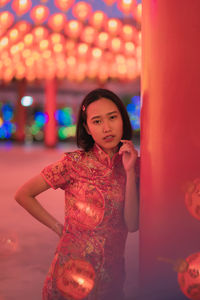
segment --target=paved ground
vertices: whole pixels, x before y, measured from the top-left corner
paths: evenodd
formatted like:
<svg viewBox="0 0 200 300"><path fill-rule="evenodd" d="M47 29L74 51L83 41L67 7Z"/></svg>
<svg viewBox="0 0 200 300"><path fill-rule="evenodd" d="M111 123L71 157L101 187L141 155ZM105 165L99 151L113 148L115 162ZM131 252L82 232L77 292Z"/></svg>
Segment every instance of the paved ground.
<svg viewBox="0 0 200 300"><path fill-rule="evenodd" d="M54 150L50 149L45 149L40 146L16 146L0 144L0 201L1 205L0 210L0 288L0 300L40 300L43 283L55 250L58 239L56 235L47 228L35 220L14 201L14 194L16 190L24 181L40 172L43 167L48 164L55 161L61 157L63 152L75 149L74 144L69 144L64 147L63 145ZM125 286L125 291L127 298L134 299L134 294L137 288L138 258L138 233L130 233L128 237L126 248L126 264L127 278ZM38 197L42 204L62 222L64 201L63 192L60 190L55 191L51 189ZM4 242L6 239L7 242L6 247Z"/></svg>

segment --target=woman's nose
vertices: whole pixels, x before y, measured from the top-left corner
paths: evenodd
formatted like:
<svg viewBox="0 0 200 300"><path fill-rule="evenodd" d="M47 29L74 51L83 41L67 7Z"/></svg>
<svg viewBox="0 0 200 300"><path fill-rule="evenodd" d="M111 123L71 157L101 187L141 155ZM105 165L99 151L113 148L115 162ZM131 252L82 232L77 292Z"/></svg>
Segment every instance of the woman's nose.
<svg viewBox="0 0 200 300"><path fill-rule="evenodd" d="M109 124L109 122L105 121L103 123L103 130L104 132L108 132L112 129L111 128Z"/></svg>

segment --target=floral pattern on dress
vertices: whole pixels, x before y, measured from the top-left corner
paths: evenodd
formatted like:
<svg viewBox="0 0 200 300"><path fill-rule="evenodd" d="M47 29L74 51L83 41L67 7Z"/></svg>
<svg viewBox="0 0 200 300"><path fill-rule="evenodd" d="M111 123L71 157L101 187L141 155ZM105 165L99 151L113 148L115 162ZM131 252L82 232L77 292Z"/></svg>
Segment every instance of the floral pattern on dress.
<svg viewBox="0 0 200 300"><path fill-rule="evenodd" d="M44 168L41 173L43 177L54 189L59 188L65 190L65 221L63 234L58 244L54 258L49 272L46 278L43 290L43 300L83 299L92 300L123 299L123 285L125 277L124 250L128 231L125 224L123 215L126 177L122 162L121 156L116 152L111 159L98 145L94 144L93 148L89 151L77 150L73 152L65 153L64 157L59 161ZM58 277L59 271L72 261L79 262L84 262L92 267L95 273L94 285L92 289L88 294L84 296L84 290L83 286L77 286L78 290L83 290L83 296L77 299L78 295L64 294L58 287L60 280ZM136 166L136 183L139 184L139 159L137 159ZM87 271L77 267L80 272L87 274ZM77 285L77 283L70 281L70 284Z"/></svg>

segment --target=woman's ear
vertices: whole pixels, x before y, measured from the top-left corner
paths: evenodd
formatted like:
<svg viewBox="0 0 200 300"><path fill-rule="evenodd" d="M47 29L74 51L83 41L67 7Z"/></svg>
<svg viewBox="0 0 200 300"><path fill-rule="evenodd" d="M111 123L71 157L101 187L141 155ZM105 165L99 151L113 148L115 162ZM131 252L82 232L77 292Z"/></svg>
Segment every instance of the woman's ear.
<svg viewBox="0 0 200 300"><path fill-rule="evenodd" d="M84 123L83 125L86 131L90 136L91 134L89 130L88 125Z"/></svg>

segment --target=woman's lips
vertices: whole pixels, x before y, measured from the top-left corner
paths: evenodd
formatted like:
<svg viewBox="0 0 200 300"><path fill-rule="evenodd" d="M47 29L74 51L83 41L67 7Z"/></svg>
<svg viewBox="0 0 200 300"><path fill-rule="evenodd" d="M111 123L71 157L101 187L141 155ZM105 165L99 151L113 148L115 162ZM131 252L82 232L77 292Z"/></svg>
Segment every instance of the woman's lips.
<svg viewBox="0 0 200 300"><path fill-rule="evenodd" d="M103 138L105 140L103 141L110 142L114 139L114 136L113 135L109 135Z"/></svg>

